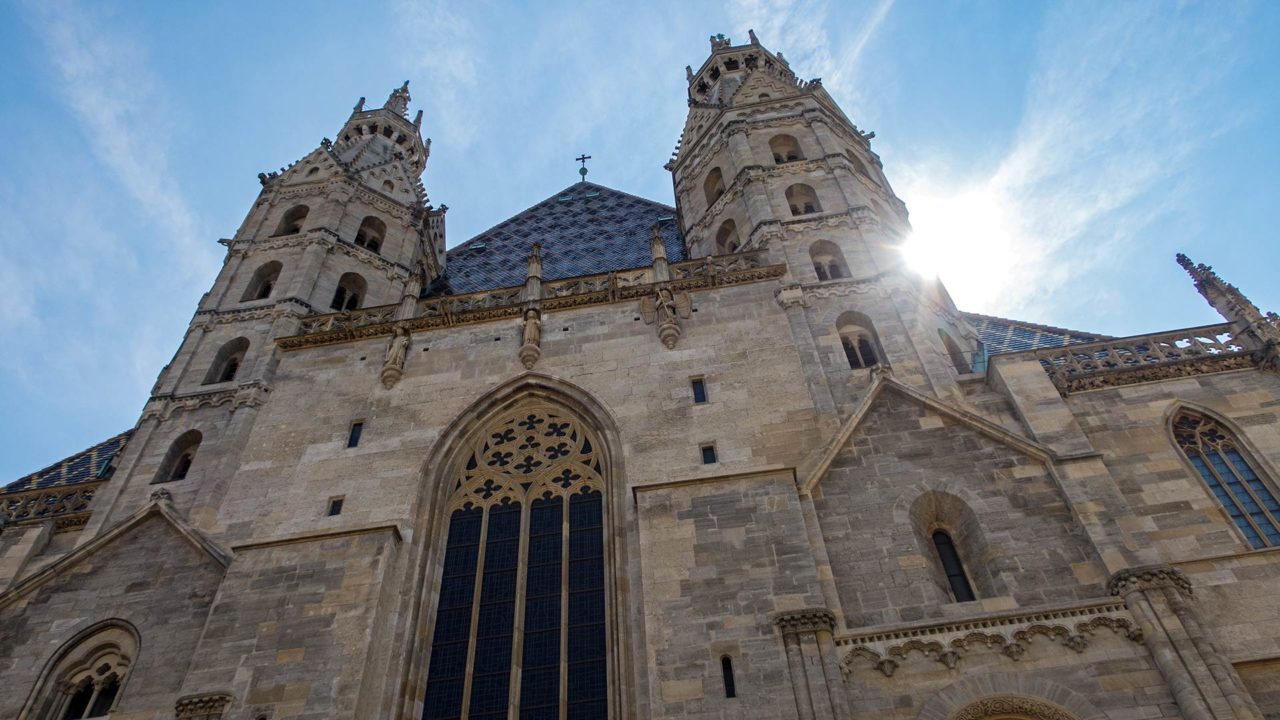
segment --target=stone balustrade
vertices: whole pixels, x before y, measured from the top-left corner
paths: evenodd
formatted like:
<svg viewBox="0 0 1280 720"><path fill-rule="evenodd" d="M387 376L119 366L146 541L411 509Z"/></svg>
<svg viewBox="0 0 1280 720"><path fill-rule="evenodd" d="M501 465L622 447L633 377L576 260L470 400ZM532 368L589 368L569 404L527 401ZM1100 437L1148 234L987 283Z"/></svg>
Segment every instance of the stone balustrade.
<svg viewBox="0 0 1280 720"><path fill-rule="evenodd" d="M1252 347L1237 337L1230 324L1218 324L1155 334L1142 335L1038 350L1034 354L1061 393L1065 393L1251 367L1255 364Z"/></svg>
<svg viewBox="0 0 1280 720"><path fill-rule="evenodd" d="M4 525L30 524L53 519L55 532L76 530L84 526L89 517L89 506L98 488L104 484L106 480L40 489L34 489L0 494L0 518Z"/></svg>

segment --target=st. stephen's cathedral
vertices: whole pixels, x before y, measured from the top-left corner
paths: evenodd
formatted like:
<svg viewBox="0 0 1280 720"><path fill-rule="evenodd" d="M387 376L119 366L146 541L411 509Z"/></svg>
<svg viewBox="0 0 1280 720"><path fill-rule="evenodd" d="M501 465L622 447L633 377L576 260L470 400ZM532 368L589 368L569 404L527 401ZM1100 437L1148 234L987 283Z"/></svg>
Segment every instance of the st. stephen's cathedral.
<svg viewBox="0 0 1280 720"><path fill-rule="evenodd" d="M671 162L674 206L584 180L446 251L446 206L430 204L421 179L430 153L406 83L377 108L360 101L335 136L285 169L260 176L262 191L226 245L225 261L131 429L4 487L0 498L0 717L27 720L617 719L958 720L1274 720L1280 717L1280 323L1205 265L1177 257L1222 322L1120 338L959 311L939 282L905 269L899 248L911 229L871 143L816 80L805 80L752 34L745 45L715 35L708 59L688 73L688 118Z"/></svg>

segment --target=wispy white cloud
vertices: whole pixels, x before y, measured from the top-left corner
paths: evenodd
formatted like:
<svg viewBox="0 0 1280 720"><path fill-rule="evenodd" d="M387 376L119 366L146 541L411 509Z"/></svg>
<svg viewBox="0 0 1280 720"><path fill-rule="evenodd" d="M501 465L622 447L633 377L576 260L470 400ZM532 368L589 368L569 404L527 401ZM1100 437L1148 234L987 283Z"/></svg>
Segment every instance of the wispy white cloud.
<svg viewBox="0 0 1280 720"><path fill-rule="evenodd" d="M969 309L1007 314L1022 312L1052 316L1065 306L1066 286L1110 263L1122 262L1135 237L1154 220L1176 209L1180 191L1187 191L1188 159L1215 130L1233 122L1233 109L1208 101L1215 84L1231 68L1230 36L1241 18L1232 12L1182 13L1160 3L1106 3L1087 8L1075 3L1048 12L1037 42L1037 55L1014 143L993 170L947 177L955 172L952 158L943 157L904 168L897 186L910 206L918 237L916 252L933 258L957 302ZM1090 296L1097 303L1101 297L1095 289Z"/></svg>
<svg viewBox="0 0 1280 720"><path fill-rule="evenodd" d="M417 81L412 89L417 96L431 98L427 120L448 135L451 141L462 148L476 143L483 110L479 101L482 94L476 91L477 64L486 54L480 44L481 37L472 21L456 10L456 6L442 0L397 0L393 14L402 21L397 29L399 45L403 50L405 68Z"/></svg>
<svg viewBox="0 0 1280 720"><path fill-rule="evenodd" d="M92 151L116 176L138 205L164 230L167 242L185 250L177 255L186 261L176 269L193 277L205 277L213 255L199 243L198 222L170 170L168 128L164 111L164 99L139 44L111 29L94 11L79 7L68 0L44 0L27 4L28 14L47 45L48 56L61 78L61 94L88 137Z"/></svg>

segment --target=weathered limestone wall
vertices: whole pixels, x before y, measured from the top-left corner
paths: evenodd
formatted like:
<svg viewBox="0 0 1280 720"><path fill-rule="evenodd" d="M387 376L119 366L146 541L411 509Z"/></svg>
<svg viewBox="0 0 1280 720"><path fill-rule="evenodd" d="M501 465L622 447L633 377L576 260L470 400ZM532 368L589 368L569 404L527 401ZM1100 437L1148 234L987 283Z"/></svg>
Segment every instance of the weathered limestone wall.
<svg viewBox="0 0 1280 720"><path fill-rule="evenodd" d="M1041 462L953 420L940 416L890 388L881 394L815 491L815 503L847 626L853 628L1055 602L1101 595L1105 574L1075 524L1071 512ZM952 534L981 603L953 603L929 536L938 527Z"/></svg>
<svg viewBox="0 0 1280 720"><path fill-rule="evenodd" d="M770 618L777 613L822 605L822 596L791 472L775 472L703 482L641 488L636 495L644 584L644 617L652 709L655 717L727 717L746 713L753 718L794 718L795 708L783 646ZM721 656L732 658L739 696L726 699L721 670Z"/></svg>
<svg viewBox="0 0 1280 720"><path fill-rule="evenodd" d="M0 609L0 673L7 691L0 693L0 717L15 719L35 686L38 675L79 631L104 620L120 620L133 626L141 637L140 650L129 675L115 718L138 720L165 717L156 713L172 709L223 574L223 566L188 541L163 519L155 514L128 532L125 536Z"/></svg>

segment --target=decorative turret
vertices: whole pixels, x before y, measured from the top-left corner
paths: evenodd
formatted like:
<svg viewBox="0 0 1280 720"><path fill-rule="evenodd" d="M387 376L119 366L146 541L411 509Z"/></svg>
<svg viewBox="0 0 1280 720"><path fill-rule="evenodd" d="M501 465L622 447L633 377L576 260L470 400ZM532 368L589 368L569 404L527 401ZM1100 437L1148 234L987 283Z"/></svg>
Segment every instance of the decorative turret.
<svg viewBox="0 0 1280 720"><path fill-rule="evenodd" d="M1225 281L1207 264L1195 264L1185 254L1177 253L1176 261L1191 277L1197 290L1217 312L1230 322L1240 324L1242 332L1266 348L1275 348L1280 345L1280 316L1273 312L1264 313L1255 305L1235 286Z"/></svg>

